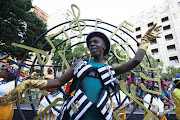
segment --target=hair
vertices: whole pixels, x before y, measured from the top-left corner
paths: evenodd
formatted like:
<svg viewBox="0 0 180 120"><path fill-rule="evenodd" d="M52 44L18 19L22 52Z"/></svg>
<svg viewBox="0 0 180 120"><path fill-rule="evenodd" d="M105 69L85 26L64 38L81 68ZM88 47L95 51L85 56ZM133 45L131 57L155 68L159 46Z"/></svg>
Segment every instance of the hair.
<svg viewBox="0 0 180 120"><path fill-rule="evenodd" d="M7 80L6 81L8 82L16 79L16 76L12 73L11 72L8 76Z"/></svg>

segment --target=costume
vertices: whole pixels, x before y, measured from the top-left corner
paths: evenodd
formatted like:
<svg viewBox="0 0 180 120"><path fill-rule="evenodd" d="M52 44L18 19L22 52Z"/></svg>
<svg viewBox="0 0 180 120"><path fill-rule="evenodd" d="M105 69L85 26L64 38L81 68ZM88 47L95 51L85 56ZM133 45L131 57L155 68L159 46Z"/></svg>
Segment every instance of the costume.
<svg viewBox="0 0 180 120"><path fill-rule="evenodd" d="M113 109L115 109L116 107L118 107L119 103L121 103L126 98L126 94L123 93L120 89L119 92L117 94L113 96L112 99L113 100ZM122 116L120 116L122 120L125 120L126 119L126 111L125 111L125 108L122 111L119 112L124 114ZM127 99L125 100L125 102L122 104L123 106L129 103L129 100ZM118 103L118 102L120 102Z"/></svg>
<svg viewBox="0 0 180 120"><path fill-rule="evenodd" d="M166 95L167 98L171 99L170 96L169 92L168 91L168 87L161 83L162 95L160 95L160 98L164 99ZM167 86L168 84L165 80L162 80Z"/></svg>
<svg viewBox="0 0 180 120"><path fill-rule="evenodd" d="M145 96L145 91L142 90L140 85L141 83L142 82L137 82L136 92L136 96L138 96L140 98L144 98ZM142 93L141 94L141 92L142 92Z"/></svg>
<svg viewBox="0 0 180 120"><path fill-rule="evenodd" d="M180 119L180 89L179 88L175 88L174 93L173 91L174 100L176 107L175 111L176 113L176 118L179 119Z"/></svg>
<svg viewBox="0 0 180 120"><path fill-rule="evenodd" d="M76 120L80 119L84 120L104 120L104 119L108 120L112 119L112 113L113 111L111 102L110 97L110 92L111 94L113 87L114 89L114 81L116 80L115 76L115 72L112 68L111 66L98 63L97 63L83 59L74 67L74 71L75 79L72 84L73 85L74 85L76 80L77 83L75 87L75 91L76 91L74 95L65 101L62 111L63 111L61 116L60 119L67 119L68 116L70 116L70 119L74 119ZM72 85L71 87L72 90Z"/></svg>
<svg viewBox="0 0 180 120"><path fill-rule="evenodd" d="M132 80L131 76L127 76L127 80L128 78L127 83L128 87L127 91L130 92L130 85L132 84Z"/></svg>
<svg viewBox="0 0 180 120"><path fill-rule="evenodd" d="M48 112L44 115L43 116L41 119L44 120L56 120L56 119L59 114L57 111L52 108L51 107L52 112L46 111ZM49 106L49 103L45 97L40 101L39 109L38 110L38 114L40 114L45 108ZM59 90L57 94L52 94L54 95L48 94L47 96L52 103L56 98L63 98L63 96L61 92ZM63 104L63 101L58 101L57 104ZM57 109L60 110L61 106L56 106Z"/></svg>
<svg viewBox="0 0 180 120"><path fill-rule="evenodd" d="M159 97L153 97L152 104L156 107L151 106L150 110L154 110L158 112L164 112L164 104ZM145 101L149 103L150 103L151 99L151 95L149 94L147 94L144 98ZM149 104L148 104L144 102L144 106L147 108L149 108ZM167 120L165 116L160 120Z"/></svg>
<svg viewBox="0 0 180 120"><path fill-rule="evenodd" d="M0 105L0 120L12 120L14 112L14 103L10 103L12 104L8 104L7 106ZM0 97L1 97L7 93L9 93L13 88L14 90L15 82L14 80L6 83L1 83L0 88Z"/></svg>

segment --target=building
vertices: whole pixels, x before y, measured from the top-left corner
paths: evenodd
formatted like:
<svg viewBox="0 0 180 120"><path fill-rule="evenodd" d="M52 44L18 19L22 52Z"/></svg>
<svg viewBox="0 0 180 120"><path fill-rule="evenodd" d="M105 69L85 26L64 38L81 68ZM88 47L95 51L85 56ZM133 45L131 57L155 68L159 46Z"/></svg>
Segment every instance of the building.
<svg viewBox="0 0 180 120"><path fill-rule="evenodd" d="M41 9L36 5L32 2L32 6L35 7L30 10L30 11L36 14L36 16L42 20L42 21L46 23L48 20L48 14L44 11Z"/></svg>
<svg viewBox="0 0 180 120"><path fill-rule="evenodd" d="M162 31L161 38L152 40L148 49L148 52L158 61L162 60L164 64L164 68L163 69L165 73L165 68L168 66L172 66L172 65L176 67L180 67L180 0L167 0L162 4L157 6L153 6L151 9L142 11L141 13L135 16L131 17L128 21L134 24L135 30L135 32L133 34L136 39L140 42L141 37L143 37L143 36L149 27L150 27L155 23L159 24L157 25L162 25Z"/></svg>

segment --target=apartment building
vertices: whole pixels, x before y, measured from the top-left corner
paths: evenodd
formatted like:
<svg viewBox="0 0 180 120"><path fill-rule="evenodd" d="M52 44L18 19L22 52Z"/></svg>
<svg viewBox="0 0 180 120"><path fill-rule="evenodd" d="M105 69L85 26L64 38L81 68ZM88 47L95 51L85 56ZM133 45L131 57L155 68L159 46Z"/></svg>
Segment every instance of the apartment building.
<svg viewBox="0 0 180 120"><path fill-rule="evenodd" d="M155 23L159 24L157 25L162 25L162 31L161 38L155 39L150 42L150 45L147 52L148 52L158 61L162 60L164 64L164 68L163 69L164 71L167 66L171 66L172 65L176 67L180 67L180 0L166 0L163 4L156 6L154 6L150 9L142 11L141 13L135 16L131 17L128 21L129 21L134 24L135 29L135 33L134 31L133 35L140 43L140 40L147 30Z"/></svg>

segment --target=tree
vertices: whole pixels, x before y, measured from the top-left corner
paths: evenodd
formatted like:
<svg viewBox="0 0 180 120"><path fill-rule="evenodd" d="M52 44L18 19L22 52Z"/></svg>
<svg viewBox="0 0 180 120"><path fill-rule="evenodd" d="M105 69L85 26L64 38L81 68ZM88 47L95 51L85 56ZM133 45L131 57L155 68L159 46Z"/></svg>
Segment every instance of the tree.
<svg viewBox="0 0 180 120"><path fill-rule="evenodd" d="M173 66L169 66L166 68L167 72L168 73L164 73L162 76L162 80L163 78L163 77L165 74L168 75L168 80L171 81L172 81L173 78L179 73L180 73L180 68L176 68Z"/></svg>
<svg viewBox="0 0 180 120"><path fill-rule="evenodd" d="M51 58L53 61L53 65L54 65L58 64L56 63L59 59L61 57L57 51L62 51L66 50L65 51L65 54L64 54L66 59L70 64L74 61L78 59L87 54L88 49L87 47L85 48L83 44L78 45L73 48L72 48L68 50L67 50L71 45L72 44L67 44L67 42L65 42L59 45L58 44L64 40L57 38L55 39L52 40L52 41L55 46L58 45L58 47L56 47L56 52L55 52L53 57ZM60 61L59 60L58 65L60 65L61 66L63 61L61 58ZM63 69L59 67L58 70L60 71ZM62 52L63 54L64 52ZM64 69L66 69L65 67Z"/></svg>
<svg viewBox="0 0 180 120"><path fill-rule="evenodd" d="M11 45L14 41L16 43L25 45L30 46L36 38L44 32L46 31L46 24L35 15L34 13L30 12L30 10L32 7L31 0L1 0L0 5L1 6L0 11L0 17L1 15L0 22L0 53L3 54L11 54L12 56L21 57L23 56L26 50L16 47L11 46ZM43 39L42 39L38 41L35 46L32 46L39 48L43 44L47 41Z"/></svg>

